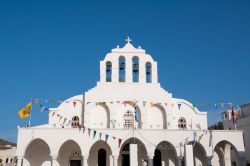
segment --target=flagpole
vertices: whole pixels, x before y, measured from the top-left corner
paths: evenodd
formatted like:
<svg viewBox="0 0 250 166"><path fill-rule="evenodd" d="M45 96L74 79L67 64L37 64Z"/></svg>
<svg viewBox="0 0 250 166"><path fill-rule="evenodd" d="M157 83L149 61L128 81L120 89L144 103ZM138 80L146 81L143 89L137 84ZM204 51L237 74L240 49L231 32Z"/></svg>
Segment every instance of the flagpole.
<svg viewBox="0 0 250 166"><path fill-rule="evenodd" d="M28 127L31 127L31 121L32 109L32 105L33 99L31 99L31 105L29 118Z"/></svg>

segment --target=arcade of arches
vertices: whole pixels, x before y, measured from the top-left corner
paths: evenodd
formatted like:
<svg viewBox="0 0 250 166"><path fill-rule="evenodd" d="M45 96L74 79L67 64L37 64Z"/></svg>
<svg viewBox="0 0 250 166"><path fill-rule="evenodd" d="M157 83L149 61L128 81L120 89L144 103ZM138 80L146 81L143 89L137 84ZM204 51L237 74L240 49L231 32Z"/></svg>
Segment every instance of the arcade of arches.
<svg viewBox="0 0 250 166"><path fill-rule="evenodd" d="M121 146L120 145L119 155L114 155L114 148L113 152L110 146L105 142L101 140L94 143L89 150L89 154L85 155L82 154L81 148L78 143L72 140L68 140L62 144L58 152L58 155L51 155L50 147L48 145L44 140L40 139L36 139L31 142L27 148L24 156L20 165L27 166L39 165L44 166L90 166L132 166L131 161L131 153L130 145L136 145L137 150L137 154L136 165L142 166L146 165L153 166L185 166L185 156L177 156L177 149L171 143L167 141L163 141L159 143L156 147L153 155L149 155L147 149L148 149L143 142L137 138L131 138L123 142ZM215 146L214 150L213 157L208 157L204 148L200 143L193 144L189 146L193 146L193 162L194 166L205 166L209 165L218 166L227 166L233 165L240 166L240 159L237 151L234 146L230 143L226 141L221 141Z"/></svg>

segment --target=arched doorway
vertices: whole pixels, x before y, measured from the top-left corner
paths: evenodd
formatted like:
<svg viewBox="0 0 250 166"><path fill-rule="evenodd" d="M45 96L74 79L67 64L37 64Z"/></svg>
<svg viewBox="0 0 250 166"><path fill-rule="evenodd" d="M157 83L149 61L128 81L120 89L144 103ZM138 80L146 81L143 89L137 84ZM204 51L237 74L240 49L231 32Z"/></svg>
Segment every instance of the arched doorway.
<svg viewBox="0 0 250 166"><path fill-rule="evenodd" d="M48 145L44 140L40 139L35 139L29 144L25 152L24 160L23 161L23 165L28 166L38 165L41 166L47 166L51 165L50 149Z"/></svg>
<svg viewBox="0 0 250 166"><path fill-rule="evenodd" d="M82 153L81 152L80 146L73 140L67 140L67 141L63 143L59 150L58 161L60 165L61 166L81 166Z"/></svg>
<svg viewBox="0 0 250 166"><path fill-rule="evenodd" d="M142 161L145 160L147 160L147 151L145 146L143 142L136 138L131 138L127 140L122 144L120 151L118 162L120 166L130 166L130 144L137 144L138 152L138 165L142 165Z"/></svg>
<svg viewBox="0 0 250 166"><path fill-rule="evenodd" d="M110 146L105 142L101 140L100 140L95 143L94 143L90 149L89 154L89 158L88 158L90 166L109 166L110 164L110 157L112 153Z"/></svg>
<svg viewBox="0 0 250 166"><path fill-rule="evenodd" d="M170 166L177 165L177 155L175 147L169 142L167 141L161 141L157 146L155 150L155 157L157 157L153 159L157 161L153 161L158 165L153 165L156 166Z"/></svg>
<svg viewBox="0 0 250 166"><path fill-rule="evenodd" d="M197 144L196 142L193 148L194 165L195 166L206 166L208 165L207 161L207 157L205 156L207 156L204 148L201 144L197 142Z"/></svg>
<svg viewBox="0 0 250 166"><path fill-rule="evenodd" d="M241 164L239 159L239 155L237 150L234 146L234 145L227 141L223 140L216 144L216 145L214 149L214 154L215 154L212 159L212 163L219 163L220 166L226 165L239 166Z"/></svg>
<svg viewBox="0 0 250 166"><path fill-rule="evenodd" d="M154 153L154 157L153 160L154 166L162 166L161 152L160 150L156 149Z"/></svg>
<svg viewBox="0 0 250 166"><path fill-rule="evenodd" d="M98 152L98 166L106 166L106 161L107 155L106 154L106 150L102 148L102 150L101 148Z"/></svg>

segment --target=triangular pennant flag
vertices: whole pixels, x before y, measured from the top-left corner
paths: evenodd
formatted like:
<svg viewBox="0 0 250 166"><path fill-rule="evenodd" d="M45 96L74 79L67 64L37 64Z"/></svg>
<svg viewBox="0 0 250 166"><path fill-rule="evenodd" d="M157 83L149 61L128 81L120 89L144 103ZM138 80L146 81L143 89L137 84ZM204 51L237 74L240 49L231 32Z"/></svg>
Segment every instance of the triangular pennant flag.
<svg viewBox="0 0 250 166"><path fill-rule="evenodd" d="M143 101L143 105L145 108L146 102L146 101Z"/></svg>
<svg viewBox="0 0 250 166"><path fill-rule="evenodd" d="M73 101L73 103L74 109L76 105L76 101Z"/></svg>
<svg viewBox="0 0 250 166"><path fill-rule="evenodd" d="M78 124L79 132L81 131L81 126L82 125Z"/></svg>
<svg viewBox="0 0 250 166"><path fill-rule="evenodd" d="M105 137L105 142L107 143L109 137L110 136L106 134Z"/></svg>
<svg viewBox="0 0 250 166"><path fill-rule="evenodd" d="M93 135L93 140L95 138L96 134L96 132L98 131L94 130Z"/></svg>
<svg viewBox="0 0 250 166"><path fill-rule="evenodd" d="M194 108L195 110L195 106L196 107L194 103L192 103L193 110Z"/></svg>
<svg viewBox="0 0 250 166"><path fill-rule="evenodd" d="M111 137L115 140L117 138L114 136Z"/></svg>
<svg viewBox="0 0 250 166"><path fill-rule="evenodd" d="M88 134L90 137L91 130L92 129L88 129Z"/></svg>
<svg viewBox="0 0 250 166"><path fill-rule="evenodd" d="M123 139L119 139L118 141L119 149L122 141L122 140Z"/></svg>
<svg viewBox="0 0 250 166"><path fill-rule="evenodd" d="M63 117L61 115L59 120L60 122Z"/></svg>
<svg viewBox="0 0 250 166"><path fill-rule="evenodd" d="M55 114L55 112L53 112L52 115L53 117Z"/></svg>
<svg viewBox="0 0 250 166"><path fill-rule="evenodd" d="M102 137L102 133L100 131L99 136L100 141Z"/></svg>
<svg viewBox="0 0 250 166"><path fill-rule="evenodd" d="M113 102L111 102L109 103L113 104Z"/></svg>
<svg viewBox="0 0 250 166"><path fill-rule="evenodd" d="M58 115L57 113L57 117L60 117L59 113Z"/></svg>
<svg viewBox="0 0 250 166"><path fill-rule="evenodd" d="M45 108L46 107L40 104L41 110L41 112L43 112Z"/></svg>
<svg viewBox="0 0 250 166"><path fill-rule="evenodd" d="M224 103L221 103L221 107L223 110L224 106Z"/></svg>
<svg viewBox="0 0 250 166"><path fill-rule="evenodd" d="M65 123L67 119L68 118L64 118L63 124L65 124Z"/></svg>
<svg viewBox="0 0 250 166"><path fill-rule="evenodd" d="M181 104L178 104L178 108L180 111L181 105Z"/></svg>

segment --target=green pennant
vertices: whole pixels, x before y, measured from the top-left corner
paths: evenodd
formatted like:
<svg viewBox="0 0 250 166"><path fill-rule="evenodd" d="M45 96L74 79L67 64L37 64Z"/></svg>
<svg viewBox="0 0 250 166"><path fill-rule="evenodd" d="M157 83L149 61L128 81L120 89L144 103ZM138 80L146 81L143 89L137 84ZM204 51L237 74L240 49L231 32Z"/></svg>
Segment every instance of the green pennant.
<svg viewBox="0 0 250 166"><path fill-rule="evenodd" d="M95 138L96 134L96 132L98 131L94 130L93 135L93 140Z"/></svg>
<svg viewBox="0 0 250 166"><path fill-rule="evenodd" d="M192 103L193 110L194 108L195 110L195 106L196 107L194 103Z"/></svg>

